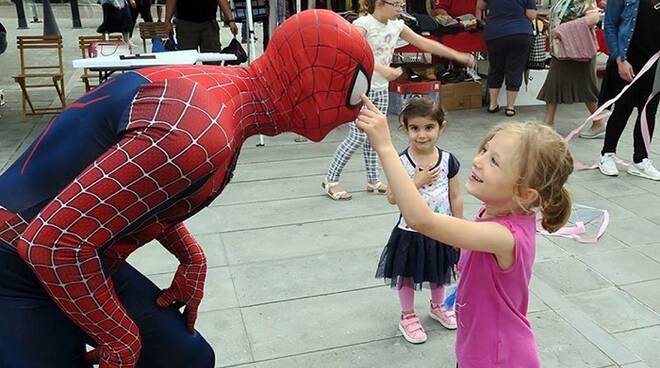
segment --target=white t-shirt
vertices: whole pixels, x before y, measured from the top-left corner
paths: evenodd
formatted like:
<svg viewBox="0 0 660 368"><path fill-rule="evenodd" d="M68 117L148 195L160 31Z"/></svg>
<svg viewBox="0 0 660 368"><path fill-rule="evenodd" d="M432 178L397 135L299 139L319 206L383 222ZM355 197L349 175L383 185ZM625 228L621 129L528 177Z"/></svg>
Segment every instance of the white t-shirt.
<svg viewBox="0 0 660 368"><path fill-rule="evenodd" d="M370 14L360 17L353 22L353 25L357 26L366 30L366 38L371 47L375 59L375 63L387 66L391 64L394 49L400 34L404 26L403 20L388 20L387 24L383 24ZM375 70L371 82L371 90L379 91L387 89L388 85L388 80Z"/></svg>

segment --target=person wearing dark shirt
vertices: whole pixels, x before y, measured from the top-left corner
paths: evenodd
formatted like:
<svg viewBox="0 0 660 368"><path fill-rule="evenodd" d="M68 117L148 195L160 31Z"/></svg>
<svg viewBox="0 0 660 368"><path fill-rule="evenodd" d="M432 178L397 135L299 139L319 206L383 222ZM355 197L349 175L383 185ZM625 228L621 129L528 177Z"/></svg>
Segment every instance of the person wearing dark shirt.
<svg viewBox="0 0 660 368"><path fill-rule="evenodd" d="M527 62L533 33L531 20L535 19L537 14L535 0L478 0L477 5L478 10L488 10L484 32L484 39L487 46L489 62L488 86L490 102L488 112L493 113L500 111L500 107L497 102L501 86L506 78L507 102L505 113L508 117L516 115L515 102L519 89L522 84L523 73Z"/></svg>
<svg viewBox="0 0 660 368"><path fill-rule="evenodd" d="M605 35L610 54L599 100L603 102L615 97L635 76L651 57L660 51L660 0L608 0L604 23ZM660 173L649 159L641 129L641 113L653 90L656 70L656 66L652 68L630 87L616 103L607 125L605 139L598 167L603 174L609 176L618 176L618 170L614 156L618 142L634 109L637 108L638 112L633 132L633 162L626 171L630 174L653 180L660 181ZM646 116L650 135L653 135L656 115L660 99L660 94L655 94L646 107Z"/></svg>
<svg viewBox="0 0 660 368"><path fill-rule="evenodd" d="M219 26L216 17L218 5L220 7L230 27L232 34L236 35L238 31L237 25L234 20L228 0L200 0L196 1L186 0L167 0L166 5L165 28L168 33L172 33L172 26L171 21L176 10L176 36L179 49L198 49L202 52L220 52Z"/></svg>

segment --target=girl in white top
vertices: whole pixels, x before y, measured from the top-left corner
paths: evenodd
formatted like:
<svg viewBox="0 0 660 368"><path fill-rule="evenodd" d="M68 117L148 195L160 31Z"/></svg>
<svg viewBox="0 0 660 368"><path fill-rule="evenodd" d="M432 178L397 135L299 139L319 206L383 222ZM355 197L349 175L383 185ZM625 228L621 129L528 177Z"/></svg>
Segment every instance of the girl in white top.
<svg viewBox="0 0 660 368"><path fill-rule="evenodd" d="M375 65L368 97L378 108L382 113L387 114L388 96L388 82L398 78L403 72L401 68L393 68L389 66L391 62L396 43L399 37L425 52L431 53L443 58L451 59L463 64L473 67L475 63L474 57L470 54L456 51L430 39L425 38L417 34L398 19L406 4L400 0L387 1L383 0L361 0L362 11L367 14L354 21L354 25L366 38L372 49L375 60ZM322 187L333 200L348 200L352 198L351 194L343 189L339 184L340 175L351 156L358 148L362 146L367 170L367 191L382 194L386 193L387 187L379 179L378 159L365 134L357 129L355 122L351 122L348 136L337 149L327 175L322 182Z"/></svg>

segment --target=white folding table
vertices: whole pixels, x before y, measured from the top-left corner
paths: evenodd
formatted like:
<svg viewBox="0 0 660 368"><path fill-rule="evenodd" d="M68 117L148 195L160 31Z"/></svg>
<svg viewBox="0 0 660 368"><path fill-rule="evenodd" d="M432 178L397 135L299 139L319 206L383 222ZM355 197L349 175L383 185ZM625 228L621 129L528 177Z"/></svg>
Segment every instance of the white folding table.
<svg viewBox="0 0 660 368"><path fill-rule="evenodd" d="M235 54L207 53L201 53L195 50L181 50L156 53L128 55L115 55L91 58L77 59L72 62L74 68L85 68L99 73L100 83L104 82L113 73L119 71L127 71L150 66L181 65L191 65L200 62L221 62L225 61L236 60Z"/></svg>

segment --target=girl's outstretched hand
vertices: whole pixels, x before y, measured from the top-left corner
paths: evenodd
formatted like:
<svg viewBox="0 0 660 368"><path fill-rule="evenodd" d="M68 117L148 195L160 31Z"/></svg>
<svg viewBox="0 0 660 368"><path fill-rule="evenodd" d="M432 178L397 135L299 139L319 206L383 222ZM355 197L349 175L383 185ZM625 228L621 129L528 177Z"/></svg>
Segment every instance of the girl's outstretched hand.
<svg viewBox="0 0 660 368"><path fill-rule="evenodd" d="M377 152L380 150L392 147L392 143L386 116L364 95L362 95L362 99L365 108L361 111L357 119L357 127L366 133L372 146Z"/></svg>

